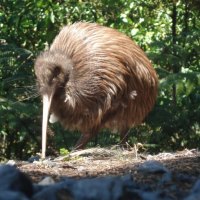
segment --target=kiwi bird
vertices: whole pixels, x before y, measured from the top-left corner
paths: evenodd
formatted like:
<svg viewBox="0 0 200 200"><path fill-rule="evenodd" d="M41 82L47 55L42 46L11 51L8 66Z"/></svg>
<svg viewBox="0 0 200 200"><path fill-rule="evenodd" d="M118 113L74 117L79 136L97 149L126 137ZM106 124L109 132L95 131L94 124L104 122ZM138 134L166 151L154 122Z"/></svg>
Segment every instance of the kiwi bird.
<svg viewBox="0 0 200 200"><path fill-rule="evenodd" d="M156 100L158 83L157 75L150 61L142 49L138 46L127 36L114 29L102 26L95 23L79 22L77 23L63 27L59 33L55 38L49 49L40 54L36 59L34 67L40 93L43 98L43 113L42 136L42 157L45 158L46 144L46 132L49 115L51 122L59 121L65 129L74 130L78 130L82 133L81 137L77 143L75 148L84 148L88 141L97 134L100 129L105 128L118 131L122 142L126 141L127 137L127 133L130 128L141 123L154 106Z"/></svg>

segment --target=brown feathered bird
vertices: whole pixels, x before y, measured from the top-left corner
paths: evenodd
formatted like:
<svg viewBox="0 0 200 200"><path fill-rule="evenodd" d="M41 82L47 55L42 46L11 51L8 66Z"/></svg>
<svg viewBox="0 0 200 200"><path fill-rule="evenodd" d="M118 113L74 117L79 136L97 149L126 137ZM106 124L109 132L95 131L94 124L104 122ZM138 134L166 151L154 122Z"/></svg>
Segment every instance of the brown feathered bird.
<svg viewBox="0 0 200 200"><path fill-rule="evenodd" d="M49 50L44 52L38 56L35 62L35 71L40 92L43 97L43 122L42 157L45 157L46 145L46 131L49 112L51 113L50 120L53 122L57 120L67 129L81 131L82 135L75 148L83 148L91 138L96 135L101 128L108 128L112 130L117 130L120 134L122 142L127 139L127 131L132 127L142 122L152 108L156 100L158 80L156 73L151 63L144 53L130 38L116 30L93 23L86 23L80 22L69 26L65 26L55 38Z"/></svg>

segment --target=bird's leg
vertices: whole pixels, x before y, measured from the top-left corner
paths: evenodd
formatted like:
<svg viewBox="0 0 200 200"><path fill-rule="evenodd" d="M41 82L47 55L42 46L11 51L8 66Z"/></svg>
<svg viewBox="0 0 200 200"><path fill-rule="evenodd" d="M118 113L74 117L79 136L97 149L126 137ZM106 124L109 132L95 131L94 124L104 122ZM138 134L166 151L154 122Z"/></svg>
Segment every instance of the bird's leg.
<svg viewBox="0 0 200 200"><path fill-rule="evenodd" d="M88 133L86 134L82 134L75 146L76 151L78 149L84 149L86 145L94 135L90 133L91 134Z"/></svg>
<svg viewBox="0 0 200 200"><path fill-rule="evenodd" d="M125 147L127 147L128 138L129 132L130 132L128 128L125 129L120 132L120 144L119 142L120 146Z"/></svg>
<svg viewBox="0 0 200 200"><path fill-rule="evenodd" d="M87 143L93 138L98 135L99 130L97 126L96 128L91 129L87 132L82 133L82 134L75 146L75 150L80 149L84 149Z"/></svg>
<svg viewBox="0 0 200 200"><path fill-rule="evenodd" d="M97 146L98 142L98 134L96 134L94 140L94 146Z"/></svg>

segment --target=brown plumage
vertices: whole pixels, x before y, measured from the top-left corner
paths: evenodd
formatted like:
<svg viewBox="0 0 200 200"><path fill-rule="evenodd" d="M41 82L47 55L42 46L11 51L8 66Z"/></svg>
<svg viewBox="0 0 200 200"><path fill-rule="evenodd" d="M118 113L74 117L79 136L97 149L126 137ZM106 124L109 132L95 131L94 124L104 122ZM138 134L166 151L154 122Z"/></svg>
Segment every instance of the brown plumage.
<svg viewBox="0 0 200 200"><path fill-rule="evenodd" d="M126 139L126 132L132 127L142 122L152 108L155 102L157 94L157 86L158 82L156 73L145 54L130 38L116 30L93 23L86 23L80 22L69 26L64 27L56 37L49 50L43 53L36 59L35 66L35 71L39 85L39 89L44 101L48 102L46 118L43 116L44 121L48 119L48 110L51 114L52 120L57 119L67 129L74 130L78 130L82 132L82 136L76 147L83 148L92 136L93 137L102 128L108 128L112 130L118 130L122 139ZM43 145L43 158L45 155L45 142ZM44 133L47 125L43 122L43 131ZM46 140L44 135L43 140Z"/></svg>

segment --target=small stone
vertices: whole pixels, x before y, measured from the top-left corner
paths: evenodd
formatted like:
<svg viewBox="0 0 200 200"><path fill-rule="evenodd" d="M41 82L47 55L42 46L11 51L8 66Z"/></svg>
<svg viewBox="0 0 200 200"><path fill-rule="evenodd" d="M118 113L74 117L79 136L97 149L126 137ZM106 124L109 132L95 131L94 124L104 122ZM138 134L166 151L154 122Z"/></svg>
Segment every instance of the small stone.
<svg viewBox="0 0 200 200"><path fill-rule="evenodd" d="M39 161L40 160L40 156L38 155L34 156L31 156L28 160L28 162L33 163L35 161Z"/></svg>
<svg viewBox="0 0 200 200"><path fill-rule="evenodd" d="M53 167L54 167L58 164L56 162L49 160L44 160L43 163L45 165L52 168Z"/></svg>
<svg viewBox="0 0 200 200"><path fill-rule="evenodd" d="M81 172L85 170L85 167L81 166L76 169L80 172Z"/></svg>
<svg viewBox="0 0 200 200"><path fill-rule="evenodd" d="M15 166L16 164L17 163L13 160L9 160L6 164L8 165Z"/></svg>
<svg viewBox="0 0 200 200"><path fill-rule="evenodd" d="M161 163L157 161L151 160L153 161L147 161L142 164L138 167L138 171L146 173L167 173L168 171L168 169Z"/></svg>
<svg viewBox="0 0 200 200"><path fill-rule="evenodd" d="M38 185L51 185L55 183L55 182L52 177L45 177L43 180L38 183Z"/></svg>

